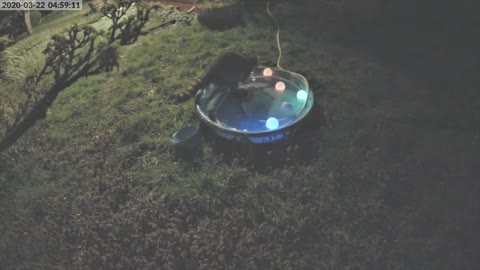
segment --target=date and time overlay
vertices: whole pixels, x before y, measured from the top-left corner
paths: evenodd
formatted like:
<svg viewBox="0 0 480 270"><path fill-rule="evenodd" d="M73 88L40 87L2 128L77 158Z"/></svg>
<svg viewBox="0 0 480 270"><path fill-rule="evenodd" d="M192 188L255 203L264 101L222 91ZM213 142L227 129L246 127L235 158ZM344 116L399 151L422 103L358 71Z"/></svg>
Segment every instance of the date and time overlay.
<svg viewBox="0 0 480 270"><path fill-rule="evenodd" d="M82 0L0 0L0 11L5 10L65 10L82 10Z"/></svg>

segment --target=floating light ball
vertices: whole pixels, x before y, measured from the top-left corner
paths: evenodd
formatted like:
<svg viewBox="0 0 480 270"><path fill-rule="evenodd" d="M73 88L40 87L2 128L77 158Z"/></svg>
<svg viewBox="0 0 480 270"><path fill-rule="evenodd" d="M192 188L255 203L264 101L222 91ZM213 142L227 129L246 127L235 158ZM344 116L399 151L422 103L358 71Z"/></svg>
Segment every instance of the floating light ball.
<svg viewBox="0 0 480 270"><path fill-rule="evenodd" d="M300 90L296 93L298 94L296 95L298 100L306 100L308 96L307 92L304 90Z"/></svg>
<svg viewBox="0 0 480 270"><path fill-rule="evenodd" d="M271 130L277 129L279 125L279 121L274 117L271 117L267 119L266 123L266 127Z"/></svg>
<svg viewBox="0 0 480 270"><path fill-rule="evenodd" d="M273 70L270 68L265 68L263 71L263 76L267 77L271 77L273 74Z"/></svg>
<svg viewBox="0 0 480 270"><path fill-rule="evenodd" d="M286 88L286 86L284 82L279 81L279 83L278 81L275 85L275 90L281 92L283 92Z"/></svg>

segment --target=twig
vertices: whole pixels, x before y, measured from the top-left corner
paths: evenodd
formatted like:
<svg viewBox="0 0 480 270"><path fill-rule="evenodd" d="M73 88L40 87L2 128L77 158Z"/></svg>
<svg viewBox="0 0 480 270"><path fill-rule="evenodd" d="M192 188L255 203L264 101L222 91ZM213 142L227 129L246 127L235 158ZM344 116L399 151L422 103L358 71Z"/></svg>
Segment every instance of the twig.
<svg viewBox="0 0 480 270"><path fill-rule="evenodd" d="M190 14L195 11L196 7L194 6L192 7L188 10L187 9L187 14Z"/></svg>

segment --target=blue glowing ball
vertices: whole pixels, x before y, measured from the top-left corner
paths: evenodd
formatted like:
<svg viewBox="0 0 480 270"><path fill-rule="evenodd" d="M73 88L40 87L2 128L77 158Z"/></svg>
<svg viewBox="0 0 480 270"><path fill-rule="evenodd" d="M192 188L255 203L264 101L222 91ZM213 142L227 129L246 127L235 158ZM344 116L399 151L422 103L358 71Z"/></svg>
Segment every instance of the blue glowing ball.
<svg viewBox="0 0 480 270"><path fill-rule="evenodd" d="M279 121L274 117L271 117L267 119L266 123L266 127L271 130L277 129L279 125Z"/></svg>
<svg viewBox="0 0 480 270"><path fill-rule="evenodd" d="M308 96L308 93L304 90L300 90L296 93L298 94L296 95L298 100L306 100Z"/></svg>

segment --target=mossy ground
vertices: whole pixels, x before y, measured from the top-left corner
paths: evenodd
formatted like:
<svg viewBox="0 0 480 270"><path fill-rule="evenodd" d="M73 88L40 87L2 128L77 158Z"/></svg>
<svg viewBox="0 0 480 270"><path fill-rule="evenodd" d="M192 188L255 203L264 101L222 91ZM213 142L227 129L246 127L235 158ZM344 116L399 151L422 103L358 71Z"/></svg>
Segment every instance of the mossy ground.
<svg viewBox="0 0 480 270"><path fill-rule="evenodd" d="M195 121L191 101L177 106L171 102L171 95L188 87L215 55L227 49L254 51L262 62L274 63L277 56L274 25L264 12L251 11L244 26L221 32L209 31L194 22L149 32L133 44L119 47L119 70L83 78L61 92L43 120L39 121L0 158L0 230L0 264L8 268L43 269L63 268L72 269L452 269L472 269L477 265L478 192L477 169L479 139L477 94L468 83L463 84L461 94L448 87L425 82L352 46L320 20L311 20L294 12L281 16L283 67L302 73L317 86L315 93L322 106L325 124L302 134L302 142L279 164L267 162L262 170L252 167L247 156L239 155L227 160L210 143L203 146L201 155L192 161L174 160L170 138L175 131ZM31 54L41 62L41 51L53 32L43 35L38 28L37 34L16 45L20 54ZM188 23L191 19L172 10L161 10L154 13L145 30L181 15ZM91 24L100 29L108 27L105 18ZM300 158L308 152L310 159Z"/></svg>

